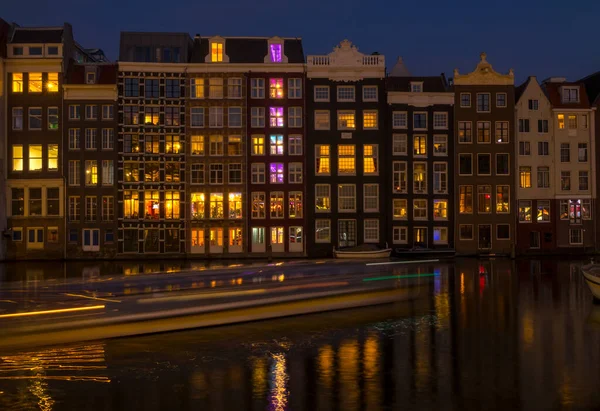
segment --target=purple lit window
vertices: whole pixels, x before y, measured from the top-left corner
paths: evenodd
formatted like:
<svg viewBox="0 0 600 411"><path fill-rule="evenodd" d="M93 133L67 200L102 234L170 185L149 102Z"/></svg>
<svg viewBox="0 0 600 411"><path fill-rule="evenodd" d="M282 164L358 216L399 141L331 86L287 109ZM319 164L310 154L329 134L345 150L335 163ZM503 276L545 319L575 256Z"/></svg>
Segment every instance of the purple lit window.
<svg viewBox="0 0 600 411"><path fill-rule="evenodd" d="M283 111L283 107L270 107L270 126L273 127L283 127L284 125Z"/></svg>
<svg viewBox="0 0 600 411"><path fill-rule="evenodd" d="M283 139L283 135L271 135L270 138L270 154L273 155L283 155L284 153Z"/></svg>
<svg viewBox="0 0 600 411"><path fill-rule="evenodd" d="M271 62L276 62L278 63L282 61L282 48L281 44L271 44L270 47Z"/></svg>
<svg viewBox="0 0 600 411"><path fill-rule="evenodd" d="M270 166L270 182L273 183L283 183L284 181L284 167L283 163L271 163Z"/></svg>
<svg viewBox="0 0 600 411"><path fill-rule="evenodd" d="M275 99L281 99L284 97L283 84L283 79L281 78L271 78L270 81L270 98Z"/></svg>

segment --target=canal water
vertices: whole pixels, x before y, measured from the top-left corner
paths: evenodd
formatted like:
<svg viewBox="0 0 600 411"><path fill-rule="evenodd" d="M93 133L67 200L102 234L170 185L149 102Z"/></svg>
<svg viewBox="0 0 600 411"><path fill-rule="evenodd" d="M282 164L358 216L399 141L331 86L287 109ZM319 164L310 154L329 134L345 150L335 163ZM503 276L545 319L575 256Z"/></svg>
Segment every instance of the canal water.
<svg viewBox="0 0 600 411"><path fill-rule="evenodd" d="M0 410L387 410L595 409L600 408L600 306L595 306L580 273L581 262L553 260L479 261L472 259L438 264L439 275L429 278L420 299L389 305L208 329L70 345L17 353L0 353ZM82 275L74 268L60 268L74 275Z"/></svg>

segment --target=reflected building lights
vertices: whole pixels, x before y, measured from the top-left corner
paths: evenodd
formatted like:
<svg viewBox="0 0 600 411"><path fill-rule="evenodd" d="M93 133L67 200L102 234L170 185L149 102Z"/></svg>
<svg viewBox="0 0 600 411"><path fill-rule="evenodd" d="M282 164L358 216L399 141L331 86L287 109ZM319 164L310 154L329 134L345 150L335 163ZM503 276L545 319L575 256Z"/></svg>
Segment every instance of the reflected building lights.
<svg viewBox="0 0 600 411"><path fill-rule="evenodd" d="M272 363L270 373L270 393L269 397L270 409L276 411L284 411L288 402L288 396L287 383L289 378L286 367L286 359L284 353L272 354Z"/></svg>
<svg viewBox="0 0 600 411"><path fill-rule="evenodd" d="M253 397L257 399L263 398L266 391L267 379L267 362L265 358L255 358L253 362L252 375Z"/></svg>
<svg viewBox="0 0 600 411"><path fill-rule="evenodd" d="M358 409L360 402L360 387L358 383L359 373L359 363L358 359L359 353L359 346L356 340L346 341L340 344L338 351L339 387L340 405L340 409L345 410L349 410Z"/></svg>

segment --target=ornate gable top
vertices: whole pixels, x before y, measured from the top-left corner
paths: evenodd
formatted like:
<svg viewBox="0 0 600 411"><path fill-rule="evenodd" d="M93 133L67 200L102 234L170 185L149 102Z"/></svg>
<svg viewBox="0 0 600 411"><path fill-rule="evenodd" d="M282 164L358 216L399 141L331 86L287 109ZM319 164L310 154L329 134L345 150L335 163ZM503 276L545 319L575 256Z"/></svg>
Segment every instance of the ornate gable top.
<svg viewBox="0 0 600 411"><path fill-rule="evenodd" d="M502 74L494 71L492 66L486 59L488 55L484 52L480 54L480 61L474 71L468 74L460 75L458 69L454 69L454 85L514 85L514 74L513 69L510 69L508 74Z"/></svg>

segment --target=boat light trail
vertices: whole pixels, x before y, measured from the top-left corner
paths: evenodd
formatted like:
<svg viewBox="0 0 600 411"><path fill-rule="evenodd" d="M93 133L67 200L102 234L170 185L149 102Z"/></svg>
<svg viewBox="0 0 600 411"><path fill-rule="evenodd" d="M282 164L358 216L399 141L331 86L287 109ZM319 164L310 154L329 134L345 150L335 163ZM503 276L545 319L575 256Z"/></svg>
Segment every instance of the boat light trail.
<svg viewBox="0 0 600 411"><path fill-rule="evenodd" d="M426 274L411 274L392 276L373 277L367 278L365 278L361 281L365 282L374 281L379 281L395 279L411 278L428 277L433 277L440 276L440 274L432 273L428 273Z"/></svg>
<svg viewBox="0 0 600 411"><path fill-rule="evenodd" d="M403 264L420 263L424 263L439 262L439 259L432 259L428 260L420 260L400 261L385 262L373 263L366 263L365 265L369 266L386 265Z"/></svg>
<svg viewBox="0 0 600 411"><path fill-rule="evenodd" d="M101 309L105 308L105 305L99 305L95 306L79 307L72 308L60 309L40 311L27 312L7 314L0 315L0 319L1 318L22 317L27 316L41 315L63 313L70 312L85 311Z"/></svg>

